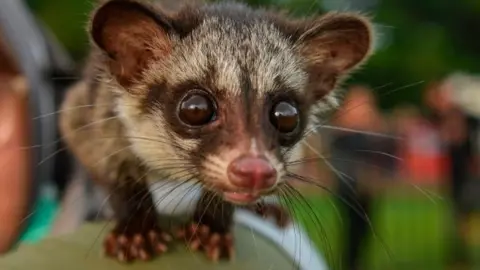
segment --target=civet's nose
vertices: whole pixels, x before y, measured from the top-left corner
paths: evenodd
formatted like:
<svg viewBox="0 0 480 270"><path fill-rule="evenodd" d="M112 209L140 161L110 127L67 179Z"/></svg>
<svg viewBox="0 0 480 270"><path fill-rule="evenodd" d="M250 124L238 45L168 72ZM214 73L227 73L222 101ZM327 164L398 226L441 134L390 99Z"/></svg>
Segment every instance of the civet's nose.
<svg viewBox="0 0 480 270"><path fill-rule="evenodd" d="M265 158L253 156L241 156L230 163L227 169L229 179L232 184L239 187L247 189L255 190L259 190L268 189L275 185L277 173L274 167Z"/></svg>

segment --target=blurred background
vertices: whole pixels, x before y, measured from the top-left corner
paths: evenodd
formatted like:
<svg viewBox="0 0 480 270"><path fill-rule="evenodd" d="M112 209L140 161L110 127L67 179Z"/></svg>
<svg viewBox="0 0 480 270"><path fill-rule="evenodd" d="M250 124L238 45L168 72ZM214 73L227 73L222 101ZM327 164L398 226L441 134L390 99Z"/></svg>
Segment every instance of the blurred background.
<svg viewBox="0 0 480 270"><path fill-rule="evenodd" d="M478 124L480 117L480 78L476 76L480 69L480 0L439 1L422 0L248 0L252 5L284 8L299 16L317 14L331 10L358 11L371 15L376 24L375 54L367 64L346 82L345 87L350 90L341 109L326 122L311 133L305 145L305 154L311 158L298 164L298 170L308 173L309 178L323 187L312 188L311 184L298 185L305 200L296 200L297 218L307 229L332 266L341 264L347 269L480 269L480 169ZM65 183L59 180L34 202L34 210L28 210L28 224L20 217L25 215L26 203L18 199L16 203L8 196L28 196L28 183L13 187L9 182L12 171L4 170L0 177L0 194L0 210L12 216L12 228L0 228L0 250L7 251L18 238L31 243L40 240L54 228ZM38 23L48 28L80 68L88 48L88 41L84 30L88 12L92 6L92 0L27 0L27 4L38 19ZM0 118L15 119L19 133L25 128L21 121L28 121L28 116L9 117L26 104L25 83L9 56L6 46L0 56ZM0 125L0 143L28 145L29 137L16 136L19 142L4 140L13 129ZM51 75L56 82L73 78ZM9 167L8 162L16 162L9 157L2 166ZM4 104L19 104L9 110ZM20 175L18 179L28 179L29 175ZM8 98L18 103L7 102Z"/></svg>

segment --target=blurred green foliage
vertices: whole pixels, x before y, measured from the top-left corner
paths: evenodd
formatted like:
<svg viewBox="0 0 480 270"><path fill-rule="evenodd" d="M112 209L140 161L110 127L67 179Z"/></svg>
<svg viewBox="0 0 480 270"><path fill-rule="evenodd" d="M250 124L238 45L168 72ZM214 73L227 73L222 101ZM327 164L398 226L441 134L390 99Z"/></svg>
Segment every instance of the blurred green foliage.
<svg viewBox="0 0 480 270"><path fill-rule="evenodd" d="M376 88L382 108L389 108L399 103L411 103L420 104L422 95L421 91L429 81L438 79L452 72L459 70L470 72L478 72L480 68L477 62L480 58L480 27L480 0L439 1L433 0L414 0L340 1L335 3L346 2L345 6L339 5L340 10L347 10L347 7L363 2L378 2L371 9L363 10L374 17L384 46L380 47L369 63L349 80L353 83L361 82ZM85 23L94 0L70 0L66 1L50 0L27 0L29 4L39 17L48 25L76 59L80 59L84 56L88 42L84 29ZM336 2L332 0L271 0L245 0L251 4L258 6L273 6L286 9L297 15L324 13L323 4Z"/></svg>

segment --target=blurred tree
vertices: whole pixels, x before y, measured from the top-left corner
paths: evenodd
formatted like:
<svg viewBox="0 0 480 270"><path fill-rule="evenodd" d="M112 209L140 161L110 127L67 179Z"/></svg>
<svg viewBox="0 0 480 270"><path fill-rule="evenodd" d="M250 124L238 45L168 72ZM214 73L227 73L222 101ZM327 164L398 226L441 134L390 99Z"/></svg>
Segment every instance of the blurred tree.
<svg viewBox="0 0 480 270"><path fill-rule="evenodd" d="M45 23L54 32L57 37L69 51L75 59L80 60L84 55L88 44L88 40L85 31L88 16L94 0L69 0L65 1L51 0L26 0L27 4L34 10L39 19Z"/></svg>
<svg viewBox="0 0 480 270"><path fill-rule="evenodd" d="M372 15L378 25L381 46L366 66L352 77L349 82L362 82L376 88L381 106L386 109L400 103L410 103L419 104L421 100L421 91L428 81L434 80L458 69L471 72L480 72L480 66L476 63L480 58L480 39L475 38L480 36L480 14L480 0L441 1L431 0L383 0L341 0L243 0L254 6L272 6L290 10L293 15L304 15L319 14L330 8L344 10L362 8L362 10ZM54 32L76 59L81 59L86 51L87 40L84 30L87 15L94 0L70 0L66 1L50 0L26 0L40 19L44 21Z"/></svg>

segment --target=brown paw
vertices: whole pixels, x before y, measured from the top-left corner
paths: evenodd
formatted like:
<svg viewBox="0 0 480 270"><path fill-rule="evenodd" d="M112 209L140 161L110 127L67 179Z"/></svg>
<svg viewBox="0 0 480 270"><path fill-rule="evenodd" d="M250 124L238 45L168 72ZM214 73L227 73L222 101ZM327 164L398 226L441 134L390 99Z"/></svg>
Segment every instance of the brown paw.
<svg viewBox="0 0 480 270"><path fill-rule="evenodd" d="M264 218L274 218L274 219L276 223L279 227L283 228L290 224L291 221L290 216L286 210L281 206L273 204L264 203L260 203L262 204L259 204L247 207L247 209L263 217Z"/></svg>
<svg viewBox="0 0 480 270"><path fill-rule="evenodd" d="M122 233L120 234L116 232L117 230L112 231L105 239L104 244L104 250L106 255L116 259L121 262L129 262L135 260L141 260L145 261L150 260L153 256L162 254L167 251L167 243L171 242L172 238L171 236L157 229L153 229L145 232L133 233Z"/></svg>
<svg viewBox="0 0 480 270"><path fill-rule="evenodd" d="M223 258L231 260L234 258L234 241L231 233L222 233L214 232L206 225L196 223L192 223L178 231L177 237L185 240L189 248L195 251L201 251L205 253L209 260L216 262Z"/></svg>

